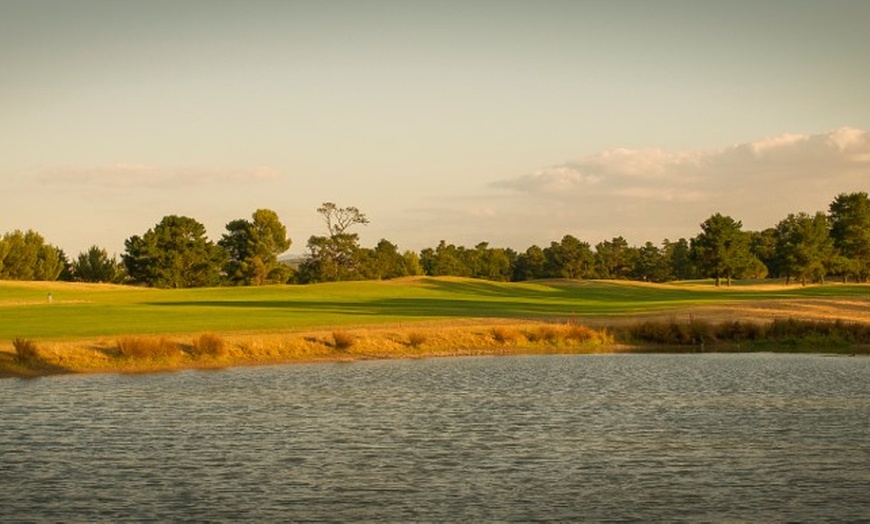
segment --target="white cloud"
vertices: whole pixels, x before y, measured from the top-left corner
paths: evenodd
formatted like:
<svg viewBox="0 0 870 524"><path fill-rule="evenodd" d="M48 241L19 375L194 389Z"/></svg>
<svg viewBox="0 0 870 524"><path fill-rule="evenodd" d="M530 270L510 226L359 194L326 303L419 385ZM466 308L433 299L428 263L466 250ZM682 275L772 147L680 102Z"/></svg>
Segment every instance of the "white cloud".
<svg viewBox="0 0 870 524"><path fill-rule="evenodd" d="M836 195L843 192L866 191L870 185L870 132L851 128L812 135L786 134L713 150L671 152L658 149L613 149L516 177L495 182L491 187L515 198L513 209L526 214L516 220L516 232L525 231L530 238L535 230L551 230L555 221L562 222L565 231L610 236L623 235L637 242L695 234L699 223L713 213L722 212L742 221L747 229L760 229L774 225L789 213L824 211Z"/></svg>

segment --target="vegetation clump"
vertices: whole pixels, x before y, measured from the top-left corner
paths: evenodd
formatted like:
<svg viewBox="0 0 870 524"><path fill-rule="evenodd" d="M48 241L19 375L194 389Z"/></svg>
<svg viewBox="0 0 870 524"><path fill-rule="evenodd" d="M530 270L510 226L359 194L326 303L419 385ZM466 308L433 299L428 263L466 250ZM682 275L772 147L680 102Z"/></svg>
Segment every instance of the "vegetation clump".
<svg viewBox="0 0 870 524"><path fill-rule="evenodd" d="M32 340L21 338L15 338L12 342L16 355L16 360L21 364L31 364L40 360L40 354L37 346Z"/></svg>
<svg viewBox="0 0 870 524"><path fill-rule="evenodd" d="M499 326L492 328L491 337L498 343L504 345L512 345L518 343L523 337L523 336L518 329Z"/></svg>
<svg viewBox="0 0 870 524"><path fill-rule="evenodd" d="M415 348L422 346L426 342L428 338L426 334L418 331L408 333L408 345Z"/></svg>
<svg viewBox="0 0 870 524"><path fill-rule="evenodd" d="M180 348L177 344L164 337L122 337L117 340L117 347L119 352L122 357L130 359L146 359L163 358L176 355L180 353Z"/></svg>
<svg viewBox="0 0 870 524"><path fill-rule="evenodd" d="M333 347L338 350L346 350L350 348L354 345L355 341L354 337L350 333L341 330L337 330L332 332L333 342Z"/></svg>
<svg viewBox="0 0 870 524"><path fill-rule="evenodd" d="M679 322L673 319L665 322L657 321L647 321L630 326L626 330L626 335L630 342L649 343L667 345L699 345L716 340L715 329L709 322L700 321Z"/></svg>
<svg viewBox="0 0 870 524"><path fill-rule="evenodd" d="M743 342L763 344L770 343L792 347L804 346L827 347L840 347L856 344L870 344L870 325L859 323L847 323L840 320L830 321L813 321L790 319L776 319L769 323L763 323L739 321L727 321L716 324L700 321L679 322L675 320L665 321L648 321L629 326L622 333L629 343L647 343L678 346L733 343L738 345Z"/></svg>
<svg viewBox="0 0 870 524"><path fill-rule="evenodd" d="M227 352L227 345L224 339L214 334L208 333L204 333L193 339L191 350L191 355L198 357L219 357L224 356Z"/></svg>

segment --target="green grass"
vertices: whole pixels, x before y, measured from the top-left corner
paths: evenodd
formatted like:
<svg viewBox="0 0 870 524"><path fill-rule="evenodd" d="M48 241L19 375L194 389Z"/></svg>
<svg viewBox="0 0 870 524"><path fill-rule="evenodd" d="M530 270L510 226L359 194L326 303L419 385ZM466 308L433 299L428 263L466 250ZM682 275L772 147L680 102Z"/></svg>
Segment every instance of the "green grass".
<svg viewBox="0 0 870 524"><path fill-rule="evenodd" d="M671 285L641 285L634 283L587 281L548 281L524 283L502 283L450 278L419 278L399 281L334 283L303 286L273 286L164 290L105 285L88 285L64 283L0 282L0 338L68 339L122 335L246 331L298 330L311 328L457 318L498 318L543 319L598 316L603 317L751 300L868 297L870 286L840 285L780 288L716 288L706 282ZM46 298L50 291L53 297L52 304Z"/></svg>

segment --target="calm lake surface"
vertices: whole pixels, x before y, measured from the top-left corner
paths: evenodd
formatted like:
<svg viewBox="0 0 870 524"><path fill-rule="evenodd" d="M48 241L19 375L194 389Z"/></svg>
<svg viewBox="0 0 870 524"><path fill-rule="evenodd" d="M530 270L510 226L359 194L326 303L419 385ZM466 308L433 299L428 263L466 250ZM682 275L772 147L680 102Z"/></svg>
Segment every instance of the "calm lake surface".
<svg viewBox="0 0 870 524"><path fill-rule="evenodd" d="M284 366L146 375L100 375L0 380L0 521L98 521L141 520L354 521L655 520L850 521L870 519L870 358L812 355L716 354L708 355L616 355L430 359Z"/></svg>

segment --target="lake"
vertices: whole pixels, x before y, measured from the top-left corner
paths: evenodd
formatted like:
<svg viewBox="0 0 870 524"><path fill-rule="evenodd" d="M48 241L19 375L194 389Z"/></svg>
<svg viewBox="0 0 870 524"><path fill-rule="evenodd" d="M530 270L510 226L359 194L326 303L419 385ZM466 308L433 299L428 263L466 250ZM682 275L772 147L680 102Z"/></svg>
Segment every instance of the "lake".
<svg viewBox="0 0 870 524"><path fill-rule="evenodd" d="M300 521L413 521L648 520L852 521L870 520L870 358L815 355L731 354L653 355L628 354L428 359L315 364L140 375L90 375L0 380L0 521Z"/></svg>

